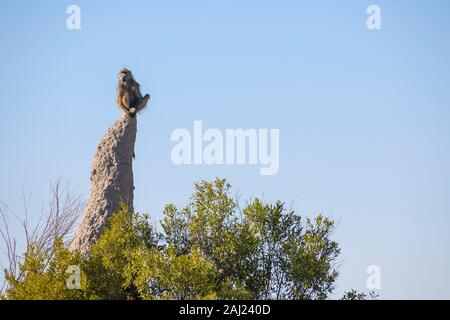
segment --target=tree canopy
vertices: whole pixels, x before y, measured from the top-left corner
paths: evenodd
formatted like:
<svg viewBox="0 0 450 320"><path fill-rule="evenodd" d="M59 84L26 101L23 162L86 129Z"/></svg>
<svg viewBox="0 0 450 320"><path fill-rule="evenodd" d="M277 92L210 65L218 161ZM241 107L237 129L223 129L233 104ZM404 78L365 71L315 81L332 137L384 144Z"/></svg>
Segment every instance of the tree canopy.
<svg viewBox="0 0 450 320"><path fill-rule="evenodd" d="M185 207L179 208L169 203L164 210L160 229L151 225L149 215L130 212L125 206L110 217L108 225L97 242L91 248L90 256L84 257L69 250L60 239L55 238L53 249L44 251L36 244L30 244L20 263L18 274L5 273L8 287L3 298L8 299L326 299L333 292L338 273L336 264L340 251L339 245L331 238L336 222L319 214L314 219L302 218L292 210L288 210L282 202L268 203L258 198L250 199L242 209L237 200L231 196L231 187L226 180L218 178L212 182L204 181L195 184L195 191ZM80 270L79 286L74 288L67 284L72 280L71 265ZM355 299L366 297L351 290L342 298Z"/></svg>

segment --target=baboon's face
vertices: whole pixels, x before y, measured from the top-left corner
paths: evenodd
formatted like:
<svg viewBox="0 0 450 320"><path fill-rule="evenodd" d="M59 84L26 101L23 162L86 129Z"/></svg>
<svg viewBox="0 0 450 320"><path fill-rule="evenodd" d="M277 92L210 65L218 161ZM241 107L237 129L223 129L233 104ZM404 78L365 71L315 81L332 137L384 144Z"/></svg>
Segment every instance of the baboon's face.
<svg viewBox="0 0 450 320"><path fill-rule="evenodd" d="M128 70L121 70L118 77L119 77L119 81L122 83L127 82L131 77L131 72Z"/></svg>

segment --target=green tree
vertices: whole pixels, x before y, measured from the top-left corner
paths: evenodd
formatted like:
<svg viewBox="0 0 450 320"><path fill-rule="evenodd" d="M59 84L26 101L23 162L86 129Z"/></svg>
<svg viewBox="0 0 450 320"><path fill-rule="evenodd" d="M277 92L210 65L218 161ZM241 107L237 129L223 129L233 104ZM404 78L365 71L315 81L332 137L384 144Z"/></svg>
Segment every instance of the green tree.
<svg viewBox="0 0 450 320"><path fill-rule="evenodd" d="M66 272L70 265L80 265L81 261L81 257L76 254L70 253L63 245L62 239L55 239L53 251L49 252L45 251L40 247L36 245L29 245L27 250L19 267L19 275L14 275L5 271L5 278L9 285L5 298L14 300L21 299L43 300L66 299L81 299L85 298L83 290L72 290L67 287L66 283L68 276Z"/></svg>
<svg viewBox="0 0 450 320"><path fill-rule="evenodd" d="M161 223L162 231L158 232L150 225L148 216L130 212L125 206L113 215L98 241L92 246L90 257L82 257L67 250L57 238L50 256L45 256L37 245L29 247L20 266L19 276L6 274L8 289L4 298L13 299L245 299L325 299L333 292L338 273L335 264L340 251L338 244L331 239L335 224L332 220L320 215L313 219L303 219L292 210L287 210L283 202L267 203L257 198L250 201L241 209L237 200L230 195L231 186L223 179L217 179L211 182L203 181L195 184L195 191L186 207L179 209L173 204L166 205ZM68 289L66 285L68 265L79 265L82 272L81 289L75 290ZM364 298L366 296L350 290L343 298L349 299Z"/></svg>

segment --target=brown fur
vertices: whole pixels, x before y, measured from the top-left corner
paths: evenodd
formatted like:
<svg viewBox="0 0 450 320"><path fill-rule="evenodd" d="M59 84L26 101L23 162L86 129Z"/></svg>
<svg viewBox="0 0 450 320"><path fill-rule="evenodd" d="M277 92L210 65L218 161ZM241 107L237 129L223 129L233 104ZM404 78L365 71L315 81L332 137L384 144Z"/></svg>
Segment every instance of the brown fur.
<svg viewBox="0 0 450 320"><path fill-rule="evenodd" d="M141 94L139 84L135 81L131 71L123 67L118 74L119 81L117 89L117 103L118 107L128 114L133 116L140 111L146 107L147 103L150 98L150 94L147 94L143 97Z"/></svg>

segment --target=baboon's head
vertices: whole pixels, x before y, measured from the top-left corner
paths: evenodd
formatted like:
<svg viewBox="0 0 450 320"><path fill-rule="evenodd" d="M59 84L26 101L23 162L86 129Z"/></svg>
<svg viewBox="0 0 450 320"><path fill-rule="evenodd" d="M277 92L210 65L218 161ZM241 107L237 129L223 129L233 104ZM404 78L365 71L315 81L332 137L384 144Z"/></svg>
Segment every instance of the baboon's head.
<svg viewBox="0 0 450 320"><path fill-rule="evenodd" d="M120 71L118 76L120 84L121 83L126 83L133 80L133 77L131 71L125 68L122 68Z"/></svg>

